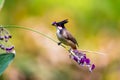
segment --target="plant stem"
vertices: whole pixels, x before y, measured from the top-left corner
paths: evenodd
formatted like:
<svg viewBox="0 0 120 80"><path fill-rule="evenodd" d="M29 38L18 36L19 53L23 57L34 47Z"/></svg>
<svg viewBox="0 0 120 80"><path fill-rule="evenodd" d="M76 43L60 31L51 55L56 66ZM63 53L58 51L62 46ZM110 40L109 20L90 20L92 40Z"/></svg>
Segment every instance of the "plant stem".
<svg viewBox="0 0 120 80"><path fill-rule="evenodd" d="M21 26L15 25L3 25L0 27L7 28L18 28L27 30L32 31L41 35L55 42L55 43L59 43L57 41L46 35L45 34L31 28ZM63 45L60 45L65 48L67 48Z"/></svg>
<svg viewBox="0 0 120 80"><path fill-rule="evenodd" d="M41 35L55 42L55 43L59 43L57 41L46 35L45 34L31 28L21 26L15 25L4 25L0 26L0 27L7 28L16 28L23 29L27 30L32 31ZM104 53L97 52L86 50L82 50L82 52L93 53L100 54L104 55ZM61 44L62 47L69 51L69 49L68 49L63 45ZM75 55L72 53L71 53L71 54Z"/></svg>

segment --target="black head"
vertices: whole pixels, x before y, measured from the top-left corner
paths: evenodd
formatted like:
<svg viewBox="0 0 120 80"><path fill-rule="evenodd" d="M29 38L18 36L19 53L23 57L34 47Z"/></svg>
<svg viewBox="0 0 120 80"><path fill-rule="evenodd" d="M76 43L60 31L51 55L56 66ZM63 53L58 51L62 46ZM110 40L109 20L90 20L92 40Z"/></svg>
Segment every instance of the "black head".
<svg viewBox="0 0 120 80"><path fill-rule="evenodd" d="M57 25L56 21L52 23L53 26L57 26Z"/></svg>
<svg viewBox="0 0 120 80"><path fill-rule="evenodd" d="M58 22L53 22L52 25L55 26L59 26L64 27L64 24L68 23L68 19Z"/></svg>

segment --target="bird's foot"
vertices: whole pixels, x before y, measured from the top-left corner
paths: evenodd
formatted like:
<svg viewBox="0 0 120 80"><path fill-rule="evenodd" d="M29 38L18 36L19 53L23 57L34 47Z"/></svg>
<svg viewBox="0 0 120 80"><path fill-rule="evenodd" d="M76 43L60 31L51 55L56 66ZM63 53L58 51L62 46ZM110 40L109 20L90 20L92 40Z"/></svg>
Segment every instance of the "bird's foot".
<svg viewBox="0 0 120 80"><path fill-rule="evenodd" d="M70 54L72 49L71 50L71 47L68 51Z"/></svg>
<svg viewBox="0 0 120 80"><path fill-rule="evenodd" d="M58 45L61 45L62 42L58 42Z"/></svg>

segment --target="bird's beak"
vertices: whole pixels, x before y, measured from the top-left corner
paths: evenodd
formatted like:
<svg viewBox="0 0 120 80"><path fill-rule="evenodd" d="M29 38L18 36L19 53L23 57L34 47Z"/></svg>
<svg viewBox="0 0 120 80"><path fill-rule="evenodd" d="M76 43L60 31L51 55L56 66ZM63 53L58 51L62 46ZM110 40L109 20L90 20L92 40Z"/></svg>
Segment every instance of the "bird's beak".
<svg viewBox="0 0 120 80"><path fill-rule="evenodd" d="M56 26L56 21L52 23L52 26Z"/></svg>

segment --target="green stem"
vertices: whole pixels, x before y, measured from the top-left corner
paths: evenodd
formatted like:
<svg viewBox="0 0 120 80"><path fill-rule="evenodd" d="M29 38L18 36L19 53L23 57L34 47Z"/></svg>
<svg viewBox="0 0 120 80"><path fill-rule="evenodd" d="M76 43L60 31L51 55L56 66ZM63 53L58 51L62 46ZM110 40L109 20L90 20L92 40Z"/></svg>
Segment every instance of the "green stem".
<svg viewBox="0 0 120 80"><path fill-rule="evenodd" d="M59 43L57 41L46 35L45 34L38 31L34 30L33 29L21 26L13 25L4 25L1 27L6 28L18 28L27 30L32 31L41 35L55 42L55 43ZM65 48L67 48L63 45L60 45Z"/></svg>
<svg viewBox="0 0 120 80"><path fill-rule="evenodd" d="M20 28L20 29L25 29L25 30L33 31L33 32L37 33L55 42L55 43L59 43L57 41L46 35L44 33L41 33L41 32L32 29L32 28L23 27L23 26L17 26L17 25L3 25L2 27L4 28ZM87 53L97 53L97 54L104 54L104 53L100 53L100 52L88 51L88 50L83 50L83 52L87 52ZM61 45L64 48L69 51L69 49L67 49L64 45ZM70 52L72 55L76 55L74 53ZM1 27L1 26L0 27Z"/></svg>

